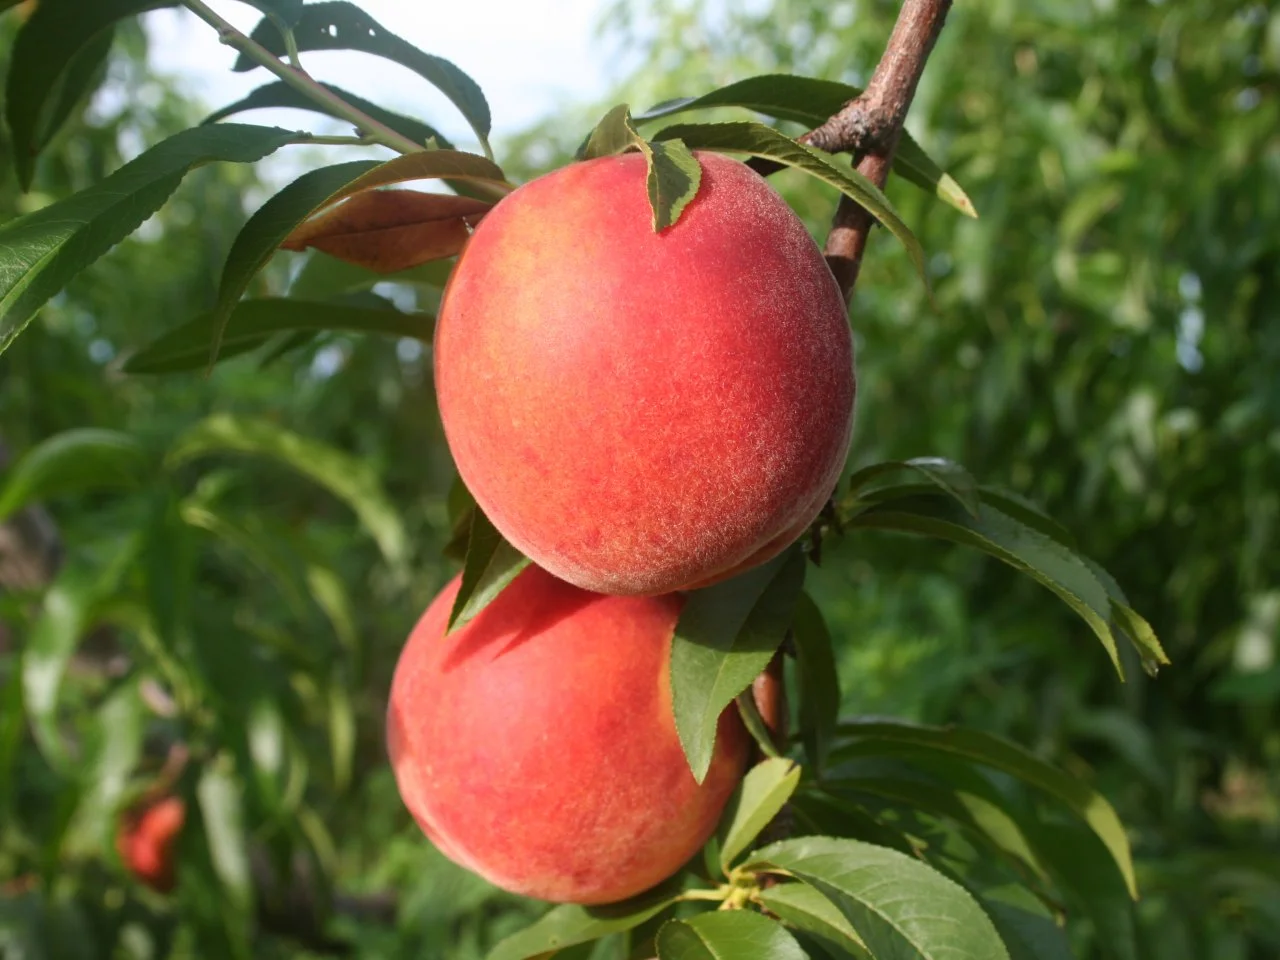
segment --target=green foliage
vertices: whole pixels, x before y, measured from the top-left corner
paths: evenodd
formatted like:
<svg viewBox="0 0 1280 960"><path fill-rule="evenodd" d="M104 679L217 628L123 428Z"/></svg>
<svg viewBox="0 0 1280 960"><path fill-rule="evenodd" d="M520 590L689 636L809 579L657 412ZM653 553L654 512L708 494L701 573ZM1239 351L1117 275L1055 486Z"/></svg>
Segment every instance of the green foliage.
<svg viewBox="0 0 1280 960"><path fill-rule="evenodd" d="M449 464L422 352L451 262L381 276L320 254L277 254L280 240L305 217L359 191L422 178L494 202L514 187L493 159L453 149L428 122L319 86L425 149L384 163L321 164L244 220L251 162L309 135L215 121L258 106L303 106L334 117L333 102L272 82L193 129L197 112L146 78L134 12L166 3L43 1L23 26L0 20L8 125L0 155L25 195L0 182L0 436L16 455L0 475L0 944L36 956L301 956L347 944L367 956L772 956L1092 958L1267 956L1280 947L1275 710L1280 699L1275 376L1277 244L1277 12L1209 4L956 5L926 74L893 170L884 193L794 137L853 97L864 80L884 43L894 5L791 3L727 12L698 3L618 5L615 35L649 22L663 63L601 101L662 102L635 122L709 109L711 122L668 127L646 142L621 111L598 127L591 154L649 144L655 223L674 221L697 187L687 149L747 153L820 234L839 192L867 204L904 246L873 240L853 306L861 383L853 471L813 537L769 566L689 595L672 649L674 719L695 774L706 774L720 712L734 701L758 723L745 687L782 650L797 732L750 772L701 860L669 886L625 905L539 910L445 863L405 815L387 770L380 729L390 667L409 627L459 559L464 573L452 625L473 617L527 562L486 523ZM489 153L490 107L470 77L387 32L351 3L266 2L254 38L271 52L356 49L404 64L447 94ZM138 888L112 849L120 813L157 788L187 799L178 890L169 898ZM548 142L564 161L589 125L559 121L508 143L507 170L541 173ZM120 115L86 121L82 108L110 62L125 93ZM387 889L400 894L392 920L359 897ZM1100 637L1125 686L1078 642ZM202 369L218 355L207 377L134 378L125 374ZM122 164L122 135L156 146ZM25 539L52 527L61 543L29 550ZM1064 605L1008 576L1010 567L1059 595ZM794 836L756 851L771 823ZM536 142L545 154L533 170L519 150ZM847 718L885 712L926 723ZM936 539L978 549L935 551ZM742 121L744 107L777 125Z"/></svg>

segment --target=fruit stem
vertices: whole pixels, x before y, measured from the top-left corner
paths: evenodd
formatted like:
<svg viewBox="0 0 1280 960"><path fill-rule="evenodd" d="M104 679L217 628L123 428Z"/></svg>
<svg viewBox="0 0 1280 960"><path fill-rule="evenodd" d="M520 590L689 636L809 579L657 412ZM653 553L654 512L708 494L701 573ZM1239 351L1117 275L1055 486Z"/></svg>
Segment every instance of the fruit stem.
<svg viewBox="0 0 1280 960"><path fill-rule="evenodd" d="M334 115L348 121L375 143L385 146L402 154L425 151L426 147L393 130L359 110L314 80L296 65L296 41L289 53L294 64L285 63L255 41L238 30L201 0L182 0L183 5L215 29L222 43L232 47L257 64L263 67Z"/></svg>

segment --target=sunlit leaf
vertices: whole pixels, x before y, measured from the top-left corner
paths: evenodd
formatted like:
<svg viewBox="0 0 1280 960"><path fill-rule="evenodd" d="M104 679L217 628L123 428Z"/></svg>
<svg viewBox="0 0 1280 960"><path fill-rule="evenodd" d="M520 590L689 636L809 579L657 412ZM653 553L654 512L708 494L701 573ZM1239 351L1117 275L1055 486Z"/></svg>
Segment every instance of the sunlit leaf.
<svg viewBox="0 0 1280 960"><path fill-rule="evenodd" d="M622 903L595 907L564 905L555 907L531 926L501 941L488 955L487 960L526 960L634 928L663 912L676 902L674 892L663 888Z"/></svg>
<svg viewBox="0 0 1280 960"><path fill-rule="evenodd" d="M451 631L465 625L476 616L490 603L529 565L530 560L505 540L480 509L472 510L472 516L462 580L451 610L447 630Z"/></svg>
<svg viewBox="0 0 1280 960"><path fill-rule="evenodd" d="M759 763L748 772L736 791L724 813L720 833L720 867L727 874L736 858L752 844L760 833L781 810L794 791L800 779L800 769L793 761L783 758L771 758Z"/></svg>
<svg viewBox="0 0 1280 960"><path fill-rule="evenodd" d="M792 935L775 921L753 911L736 910L704 913L685 920L672 920L662 926L656 939L659 960L805 960L806 955Z"/></svg>

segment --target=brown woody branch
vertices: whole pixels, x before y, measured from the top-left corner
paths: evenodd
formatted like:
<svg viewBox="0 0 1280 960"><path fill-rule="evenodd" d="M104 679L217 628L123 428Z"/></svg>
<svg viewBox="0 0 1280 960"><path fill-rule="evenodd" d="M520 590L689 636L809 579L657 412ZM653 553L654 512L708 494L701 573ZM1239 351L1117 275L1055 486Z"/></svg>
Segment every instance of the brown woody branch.
<svg viewBox="0 0 1280 960"><path fill-rule="evenodd" d="M865 91L823 124L799 139L803 142L828 152L853 152L858 158L856 169L879 187L884 188L905 119L927 60L951 6L951 0L905 0L885 51ZM826 258L847 301L852 297L868 235L875 221L870 213L845 196L840 202L825 248Z"/></svg>

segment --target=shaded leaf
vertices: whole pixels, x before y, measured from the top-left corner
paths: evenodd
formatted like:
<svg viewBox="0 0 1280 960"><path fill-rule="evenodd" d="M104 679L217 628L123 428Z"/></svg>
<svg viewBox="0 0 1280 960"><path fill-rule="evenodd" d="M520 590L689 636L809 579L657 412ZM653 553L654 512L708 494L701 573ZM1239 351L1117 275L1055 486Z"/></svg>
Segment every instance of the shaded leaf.
<svg viewBox="0 0 1280 960"><path fill-rule="evenodd" d="M701 783L710 766L719 716L726 706L764 670L783 639L803 583L805 561L800 551L792 548L771 561L724 582L689 593L678 622L672 642L670 675L676 728L695 779Z"/></svg>
<svg viewBox="0 0 1280 960"><path fill-rule="evenodd" d="M821 612L809 595L802 592L797 601L793 619L792 632L796 653L799 708L799 733L809 765L820 775L835 736L841 697L838 672L834 656L832 640Z"/></svg>
<svg viewBox="0 0 1280 960"><path fill-rule="evenodd" d="M1035 845L1069 899L1080 905L1093 922L1099 934L1097 940L1103 956L1115 960L1138 960L1139 954L1133 905L1130 897L1133 893L1133 882L1121 872L1098 837L1069 824L1038 823L1033 826Z"/></svg>
<svg viewBox="0 0 1280 960"><path fill-rule="evenodd" d="M938 497L922 495L899 497L863 509L845 520L847 526L923 534L978 548L1010 565L1054 592L1086 622L1104 645L1119 675L1124 677L1111 625L1111 603L1104 587L1083 560L1068 548L991 506L983 507L980 517L975 518L956 509L953 504Z"/></svg>
<svg viewBox="0 0 1280 960"><path fill-rule="evenodd" d="M772 74L743 79L700 97L675 99L656 105L635 118L639 123L690 110L723 107L741 107L779 119L793 121L812 127L819 126L862 92L859 88L828 80L781 74ZM915 185L937 196L967 216L976 217L977 213L970 199L956 181L933 161L908 131L903 129L893 162L893 171Z"/></svg>
<svg viewBox="0 0 1280 960"><path fill-rule="evenodd" d="M672 920L663 925L656 938L658 957L662 960L805 960L806 955L794 938L780 924L756 912L744 910L703 913L686 920Z"/></svg>
<svg viewBox="0 0 1280 960"><path fill-rule="evenodd" d="M30 320L34 313L73 277L134 230L162 205L192 167L216 160L253 163L296 138L293 133L277 128L227 124L187 130L159 143L89 189L0 226L0 352L4 351Z"/></svg>
<svg viewBox="0 0 1280 960"><path fill-rule="evenodd" d="M735 704L741 720L761 753L767 757L781 757L782 753L775 742L773 732L764 718L755 697L754 682L752 686L735 697Z"/></svg>
<svg viewBox="0 0 1280 960"><path fill-rule="evenodd" d="M1009 952L1011 960L1075 960L1065 933L1051 918L992 898L982 898L983 907L999 932Z"/></svg>
<svg viewBox="0 0 1280 960"><path fill-rule="evenodd" d="M866 807L847 799L831 795L815 785L808 785L793 795L791 807L798 821L804 825L806 832L854 839L898 850L908 854L914 853L914 847L905 834L896 826L881 821Z"/></svg>
<svg viewBox="0 0 1280 960"><path fill-rule="evenodd" d="M579 152L580 159L593 159L620 154L632 149L639 149L642 139L633 125L628 105L620 104L610 109L592 130Z"/></svg>
<svg viewBox="0 0 1280 960"><path fill-rule="evenodd" d="M344 0L308 3L293 28L299 51L354 50L386 58L410 69L441 91L459 110L472 128L487 153L491 121L489 106L480 88L473 79L448 60L424 52L383 27L361 8ZM285 52L283 40L266 20L252 30L251 38L276 55L283 56ZM258 65L243 54L235 62L234 71L247 71Z"/></svg>
<svg viewBox="0 0 1280 960"><path fill-rule="evenodd" d="M1084 783L1048 764L1017 744L979 731L925 726L892 721L872 720L840 724L842 744L832 759L833 765L845 759L867 756L905 757L915 753L966 759L1001 771L1056 798L1085 821L1106 847L1123 877L1131 895L1136 896L1136 883L1127 835L1114 808L1102 795Z"/></svg>
<svg viewBox="0 0 1280 960"><path fill-rule="evenodd" d="M761 832L782 809L799 783L801 769L793 761L783 758L771 758L759 763L749 771L739 785L722 816L720 835L720 867L727 874L738 856L745 851Z"/></svg>
<svg viewBox="0 0 1280 960"><path fill-rule="evenodd" d="M122 432L95 428L75 428L50 436L28 451L0 476L0 522L32 503L86 490L134 486L140 482L145 463L144 452L135 438Z"/></svg>
<svg viewBox="0 0 1280 960"><path fill-rule="evenodd" d="M341 260L384 274L400 271L428 262L457 255L470 237L471 230L492 206L489 202L454 195L432 194L409 190L371 190L353 196L294 229L281 244L284 249L300 251L313 247Z"/></svg>
<svg viewBox="0 0 1280 960"><path fill-rule="evenodd" d="M377 543L387 561L397 568L403 565L407 552L406 536L398 511L385 494L377 477L368 463L324 443L304 437L264 420L251 420L218 413L198 423L179 437L168 452L167 462L172 467L198 457L225 452L236 452L271 458L316 481L350 506Z"/></svg>
<svg viewBox="0 0 1280 960"><path fill-rule="evenodd" d="M1008 960L1008 954L992 923L971 895L963 888L924 863L896 851L851 840L820 837L807 837L779 842L754 853L743 869L782 871L816 888L836 905L875 956L929 960Z"/></svg>
<svg viewBox="0 0 1280 960"><path fill-rule="evenodd" d="M881 190L855 169L846 169L836 164L829 155L804 145L761 123L745 121L714 124L683 124L667 127L657 133L653 139L660 141L679 139L690 148L742 153L773 160L802 171L834 187L864 208L904 245L923 282L930 287L921 244Z"/></svg>
<svg viewBox="0 0 1280 960"><path fill-rule="evenodd" d="M328 299L371 288L380 283L393 282L442 291L452 270L453 261L435 261L392 274L380 274L359 266L342 261L313 250L289 287L289 297L311 300Z"/></svg>
<svg viewBox="0 0 1280 960"><path fill-rule="evenodd" d="M292 330L312 332L330 330L413 338L430 343L435 319L425 314L408 314L392 309L383 309L328 302L282 298L244 299L235 304L227 322L218 358L227 359L262 346L275 334ZM169 331L131 356L123 366L124 371L133 374L155 374L197 369L207 364L215 332L216 314L208 312Z"/></svg>
<svg viewBox="0 0 1280 960"><path fill-rule="evenodd" d="M973 478L963 466L948 459L937 457L922 457L901 461L888 461L872 465L856 471L849 479L849 496L855 496L868 484L883 475L903 470L911 470L920 474L952 497L973 517L977 517L980 511L980 498L977 485Z"/></svg>
<svg viewBox="0 0 1280 960"><path fill-rule="evenodd" d="M216 361L229 316L254 277L266 264L291 232L312 213L331 202L343 187L378 165L376 161L352 161L308 171L275 194L254 213L236 236L224 264L213 314L214 333L210 351L210 364Z"/></svg>
<svg viewBox="0 0 1280 960"><path fill-rule="evenodd" d="M762 906L788 925L817 937L858 960L872 960L871 955L848 920L836 905L815 888L803 883L793 882L780 884L763 889L759 896Z"/></svg>
<svg viewBox="0 0 1280 960"><path fill-rule="evenodd" d="M498 200L514 189L497 165L483 157L459 151L442 149L403 155L380 164L348 184L326 202L335 203L348 196L377 187L414 180L440 179L452 184L456 181L477 187L493 200Z"/></svg>
<svg viewBox="0 0 1280 960"><path fill-rule="evenodd" d="M452 608L447 629L448 633L463 626L476 616L490 603L529 565L530 560L506 541L477 506L472 512L465 563L461 583Z"/></svg>
<svg viewBox="0 0 1280 960"><path fill-rule="evenodd" d="M284 108L306 110L341 119L326 106L282 81L275 81L257 88L240 100L223 107L206 117L202 122L206 124L213 123L238 113L257 109ZM421 121L392 112L332 84L322 83L320 85L363 113L416 143L424 145L433 139L439 147L451 149L453 145L435 128Z"/></svg>
<svg viewBox="0 0 1280 960"><path fill-rule="evenodd" d="M487 960L524 960L635 928L673 905L678 898L672 891L663 887L622 903L593 907L562 905L552 909L532 925L498 943L488 955Z"/></svg>

